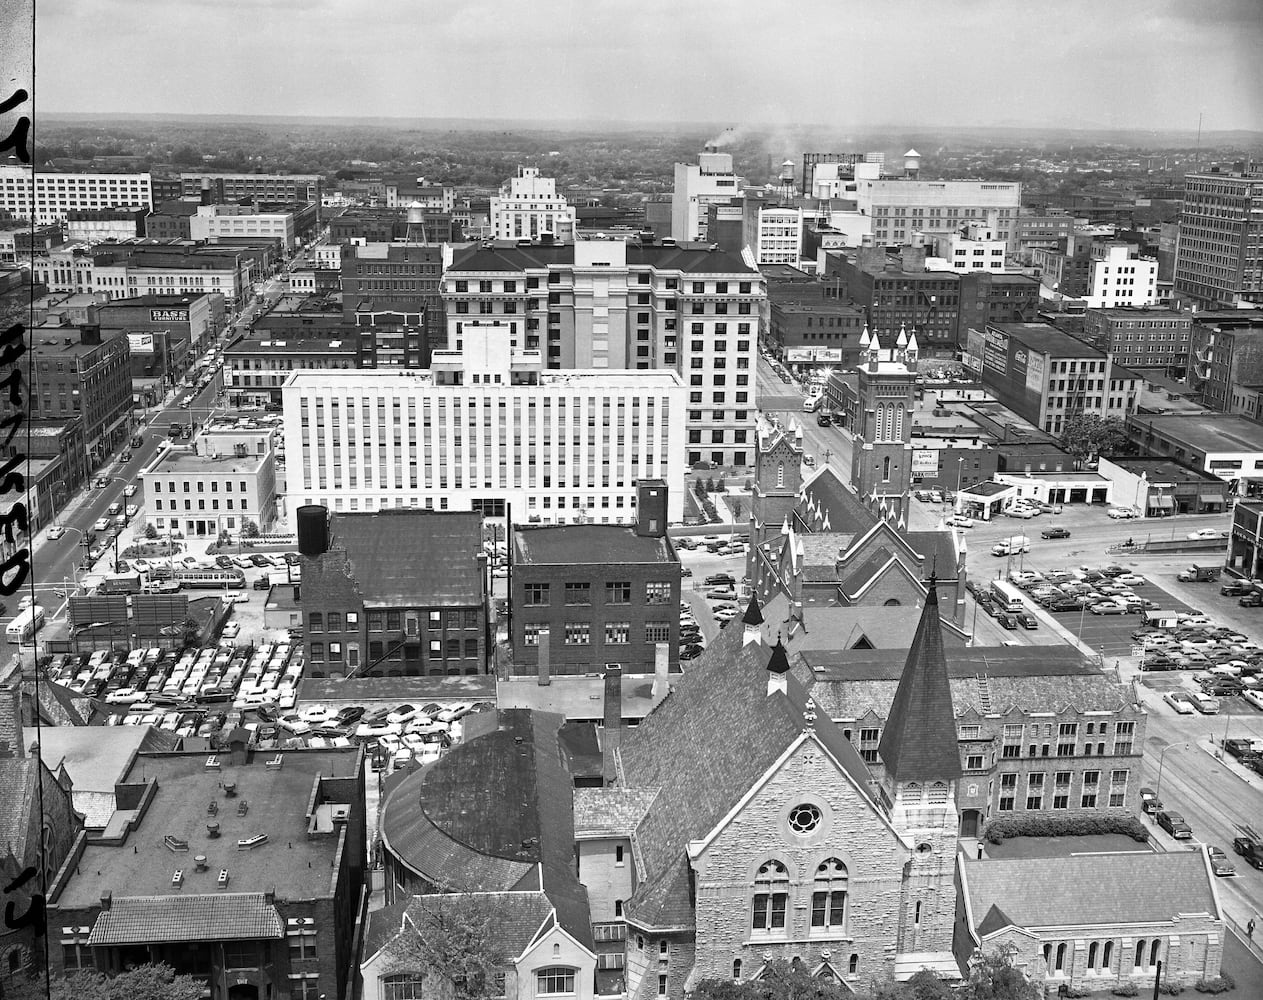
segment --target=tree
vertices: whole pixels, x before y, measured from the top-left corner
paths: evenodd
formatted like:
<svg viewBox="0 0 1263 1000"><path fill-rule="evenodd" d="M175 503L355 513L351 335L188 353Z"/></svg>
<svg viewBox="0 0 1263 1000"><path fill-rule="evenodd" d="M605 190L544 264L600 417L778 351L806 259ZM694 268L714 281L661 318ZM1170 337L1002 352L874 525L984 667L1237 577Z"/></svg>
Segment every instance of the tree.
<svg viewBox="0 0 1263 1000"><path fill-rule="evenodd" d="M995 952L988 953L977 951L971 959L968 982L956 995L959 1000L1040 1000L1044 990L1013 965L1013 957L1018 950L1015 946L1005 945Z"/></svg>
<svg viewBox="0 0 1263 1000"><path fill-rule="evenodd" d="M740 521L744 508L744 501L739 497L731 497L727 499L727 503L732 514L732 518L734 522Z"/></svg>
<svg viewBox="0 0 1263 1000"><path fill-rule="evenodd" d="M193 976L176 974L170 966L159 963L135 966L112 977L92 970L74 972L63 978L53 977L49 981L50 991L45 993L43 976L24 975L11 981L6 995L14 1000L120 1000L200 1000L203 993L202 987Z"/></svg>
<svg viewBox="0 0 1263 1000"><path fill-rule="evenodd" d="M415 897L405 916L406 928L386 947L387 967L391 973L419 973L427 978L437 978L441 984L434 995L450 996L457 1000L489 1000L503 991L496 983L496 973L505 968L509 960L498 944L499 936L494 903L474 893L430 895Z"/></svg>
<svg viewBox="0 0 1263 1000"><path fill-rule="evenodd" d="M253 521L245 521L241 530L241 534L243 538L250 539L258 538L261 533L260 529L257 523Z"/></svg>
<svg viewBox="0 0 1263 1000"><path fill-rule="evenodd" d="M144 531L144 538L151 540L157 539L158 535L158 531L152 522L146 524Z"/></svg>
<svg viewBox="0 0 1263 1000"><path fill-rule="evenodd" d="M1102 418L1098 413L1072 415L1065 423L1059 444L1081 464L1103 454L1116 454L1127 449L1129 442L1123 422L1117 417Z"/></svg>

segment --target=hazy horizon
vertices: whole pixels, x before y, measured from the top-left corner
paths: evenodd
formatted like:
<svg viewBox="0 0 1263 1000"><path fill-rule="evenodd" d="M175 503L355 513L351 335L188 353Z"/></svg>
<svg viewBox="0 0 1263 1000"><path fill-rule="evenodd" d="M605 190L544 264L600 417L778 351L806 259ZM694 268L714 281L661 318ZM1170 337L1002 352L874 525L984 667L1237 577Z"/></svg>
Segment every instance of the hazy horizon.
<svg viewBox="0 0 1263 1000"><path fill-rule="evenodd" d="M36 12L37 110L57 114L471 121L786 126L864 130L876 128L1016 128L1196 132L1200 113L1204 132L1263 131L1263 79L1255 61L1263 46L1263 12L1257 0L1066 0L1037 6L1002 0L808 0L776 12L750 0L610 0L596 5L573 0L470 0L448 5L412 0L98 0L90 4L42 4Z"/></svg>

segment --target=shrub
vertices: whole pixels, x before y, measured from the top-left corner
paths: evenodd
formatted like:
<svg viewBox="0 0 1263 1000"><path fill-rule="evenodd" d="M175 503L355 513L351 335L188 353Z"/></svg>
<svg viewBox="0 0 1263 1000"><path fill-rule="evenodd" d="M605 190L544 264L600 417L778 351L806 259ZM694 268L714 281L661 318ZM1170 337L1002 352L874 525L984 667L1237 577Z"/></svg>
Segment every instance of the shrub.
<svg viewBox="0 0 1263 1000"><path fill-rule="evenodd" d="M1235 979L1226 973L1214 978L1198 980L1193 986L1196 991L1209 994L1218 994L1230 991L1235 988Z"/></svg>
<svg viewBox="0 0 1263 1000"><path fill-rule="evenodd" d="M1148 833L1139 819L1133 816L1054 816L1033 814L1024 816L1001 817L988 822L984 832L985 839L991 843L998 844L1009 838L1018 837L1086 836L1109 834L1121 834L1129 836L1140 843L1148 840Z"/></svg>
<svg viewBox="0 0 1263 1000"><path fill-rule="evenodd" d="M1092 991L1088 989L1068 986L1065 993L1062 995L1072 998L1085 998L1092 996Z"/></svg>
<svg viewBox="0 0 1263 1000"><path fill-rule="evenodd" d="M1176 982L1164 982L1160 984L1159 991L1160 995L1173 996L1177 996L1182 994L1184 990L1184 986Z"/></svg>
<svg viewBox="0 0 1263 1000"><path fill-rule="evenodd" d="M1139 996L1139 987L1133 982L1127 982L1114 987L1111 992L1114 996L1123 997L1135 997Z"/></svg>

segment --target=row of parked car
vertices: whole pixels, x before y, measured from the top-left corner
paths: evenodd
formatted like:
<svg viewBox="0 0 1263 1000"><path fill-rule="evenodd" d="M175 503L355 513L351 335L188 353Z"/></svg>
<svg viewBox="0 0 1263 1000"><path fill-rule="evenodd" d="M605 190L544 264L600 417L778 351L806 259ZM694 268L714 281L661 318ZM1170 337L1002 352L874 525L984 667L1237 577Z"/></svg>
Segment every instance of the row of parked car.
<svg viewBox="0 0 1263 1000"><path fill-rule="evenodd" d="M682 660L689 660L700 656L706 645L705 639L701 632L700 627L687 602L681 602L681 612L679 638L680 649L678 657Z"/></svg>
<svg viewBox="0 0 1263 1000"><path fill-rule="evenodd" d="M1144 577L1116 564L1097 568L1085 566L1070 569L1055 568L1044 572L1029 570L1010 573L1011 581L1042 607L1054 613L1080 612L1085 609L1090 613L1098 615L1136 614L1159 608L1157 602L1141 596L1132 588L1145 584Z"/></svg>

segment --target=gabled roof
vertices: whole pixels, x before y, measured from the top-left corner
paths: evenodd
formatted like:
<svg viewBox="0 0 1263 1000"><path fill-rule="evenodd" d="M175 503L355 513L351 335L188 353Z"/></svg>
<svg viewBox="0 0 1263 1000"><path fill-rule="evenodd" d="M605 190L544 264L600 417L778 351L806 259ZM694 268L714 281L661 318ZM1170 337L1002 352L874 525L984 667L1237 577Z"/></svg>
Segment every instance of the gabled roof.
<svg viewBox="0 0 1263 1000"><path fill-rule="evenodd" d="M688 842L705 838L804 732L808 695L791 673L786 675L786 690L769 692L769 667L777 632L765 625L760 643L743 644L743 630L733 627L725 628L693 666L675 682L673 692L636 727L624 733L620 755L623 785L630 789L657 789L657 798L636 829L636 841L644 864L643 881L627 908L629 918L650 926L675 926L681 911L689 909L686 849ZM862 794L870 797L871 774L856 749L828 717L820 714L811 725L816 739L836 760Z"/></svg>
<svg viewBox="0 0 1263 1000"><path fill-rule="evenodd" d="M801 500L795 509L795 514L802 519L800 527L804 526L809 530L818 530L814 522L814 514L809 515L807 508L809 503L817 507L822 507L829 520L830 531L858 535L867 532L879 518L830 465L826 465L804 482L800 494Z"/></svg>
<svg viewBox="0 0 1263 1000"><path fill-rule="evenodd" d="M993 908L1014 926L1022 928L1135 924L1169 921L1178 914L1219 914L1205 854L1199 850L1158 854L1147 851L1026 859L970 861L961 856L961 877L973 914L982 914L984 924L990 917L993 931L1000 917L992 914ZM980 924L977 931L987 933Z"/></svg>
<svg viewBox="0 0 1263 1000"><path fill-rule="evenodd" d="M40 762L38 758L27 757L23 758L0 758L0 802L5 804L0 810L0 859L9 850L18 862L23 864L28 860L26 839L30 824L32 811L38 808L37 799L37 787Z"/></svg>
<svg viewBox="0 0 1263 1000"><path fill-rule="evenodd" d="M588 839L623 836L629 838L657 795L656 789L612 787L578 788L574 790L574 822L576 839Z"/></svg>
<svg viewBox="0 0 1263 1000"><path fill-rule="evenodd" d="M961 774L956 728L940 629L937 587L932 579L925 604L878 748L879 755L890 778L895 781L960 778Z"/></svg>

